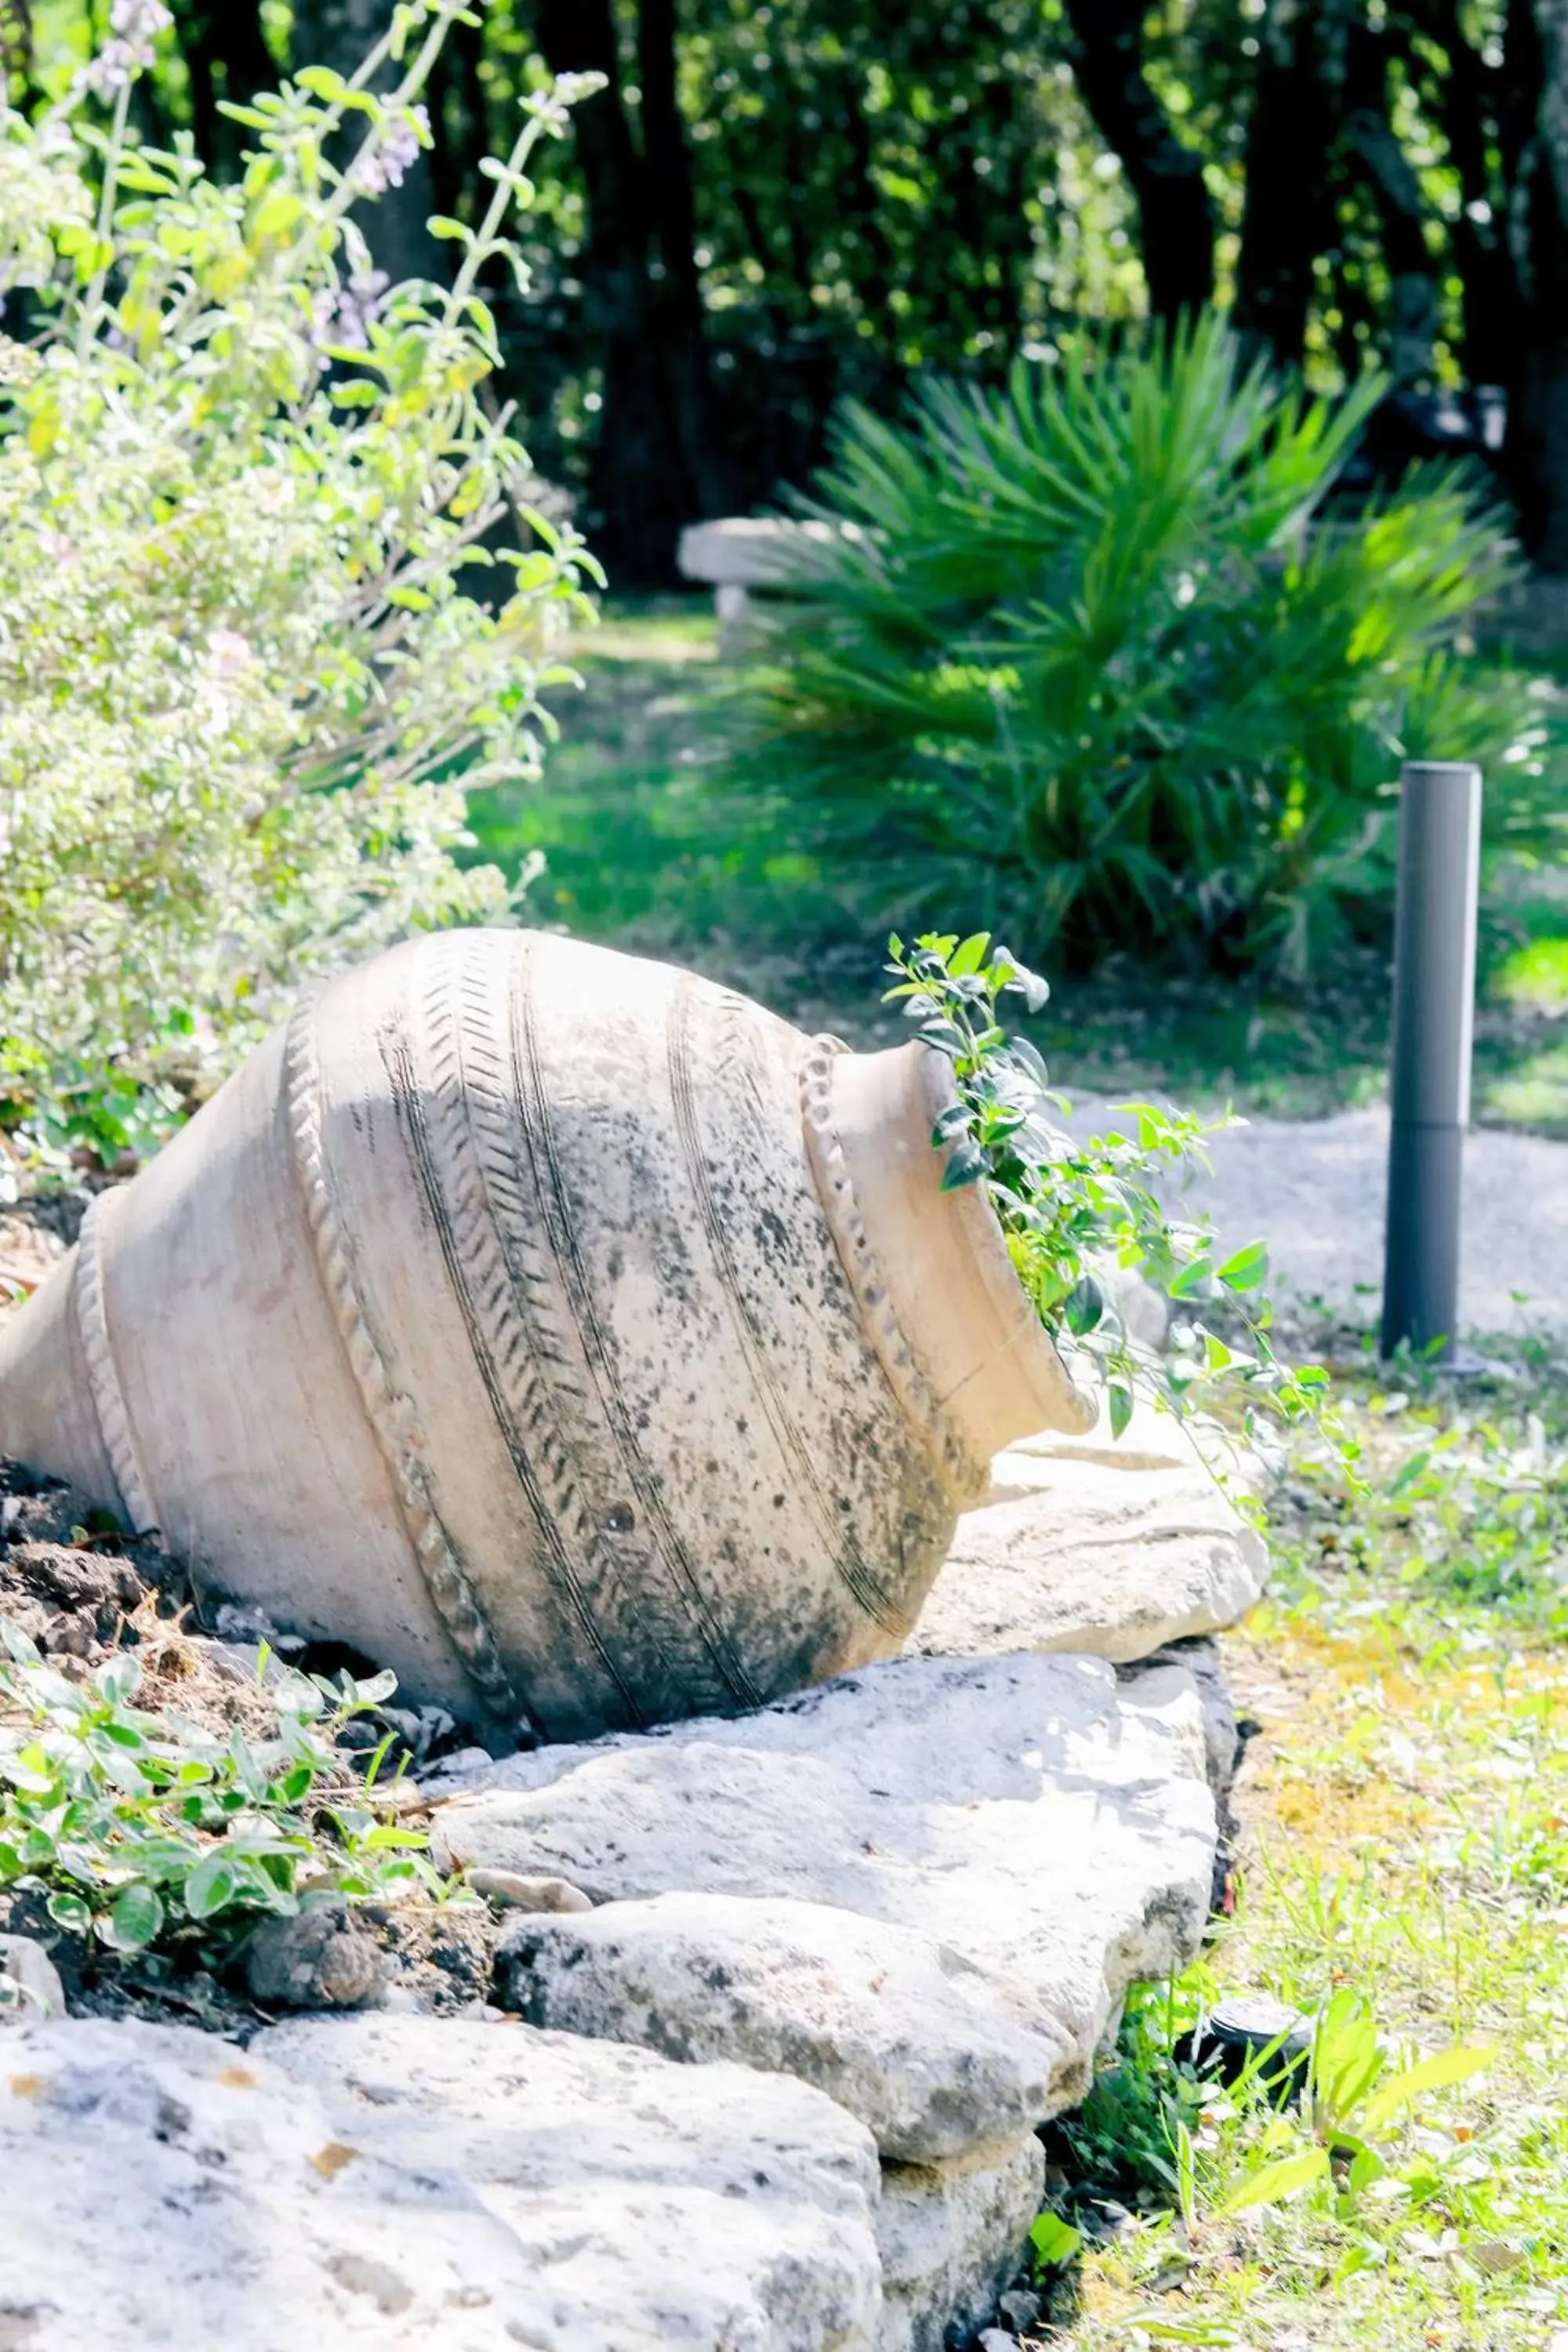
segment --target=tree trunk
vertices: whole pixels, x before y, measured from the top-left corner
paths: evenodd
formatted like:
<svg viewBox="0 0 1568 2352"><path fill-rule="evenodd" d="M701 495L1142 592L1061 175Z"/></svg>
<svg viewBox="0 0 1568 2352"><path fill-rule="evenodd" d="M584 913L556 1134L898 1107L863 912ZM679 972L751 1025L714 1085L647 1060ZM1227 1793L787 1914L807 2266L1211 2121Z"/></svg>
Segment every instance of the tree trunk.
<svg viewBox="0 0 1568 2352"><path fill-rule="evenodd" d="M450 216L463 216L464 200L478 188L488 195L488 186L477 175L476 163L491 150L481 66L484 50L484 25L453 21L431 77L428 96L433 145L428 157L434 210Z"/></svg>
<svg viewBox="0 0 1568 2352"><path fill-rule="evenodd" d="M1385 29L1359 20L1346 28L1340 88L1343 140L1352 169L1359 174L1376 209L1383 256L1391 281L1391 316L1388 328L1388 366L1396 385L1410 385L1431 373L1437 320L1437 267L1424 235L1427 211L1418 177L1390 121L1389 48Z"/></svg>
<svg viewBox="0 0 1568 2352"><path fill-rule="evenodd" d="M251 136L220 110L220 100L247 104L257 93L276 86L278 71L263 36L258 0L240 0L226 8L220 22L212 0L175 0L174 14L179 46L189 77L192 129L197 153L216 178L230 179L237 174L240 156Z"/></svg>
<svg viewBox="0 0 1568 2352"><path fill-rule="evenodd" d="M412 277L445 280L450 274L447 256L425 226L436 207L428 152L421 151L398 185L355 209L354 216L371 247L375 263L395 285ZM295 0L291 37L291 64L295 71L308 65L325 66L346 77L353 76L386 29L392 14L387 0ZM389 68L380 79L382 89L392 88L397 68Z"/></svg>
<svg viewBox="0 0 1568 2352"><path fill-rule="evenodd" d="M1464 370L1472 384L1505 385L1518 375L1516 358L1521 325L1518 282L1510 251L1506 205L1494 216L1494 184L1489 152L1495 137L1505 181L1512 184L1513 165L1527 132L1532 104L1526 100L1526 124L1521 128L1518 65L1511 33L1500 62L1470 47L1460 20L1459 0L1437 0L1431 28L1447 56L1450 68L1440 91L1440 121L1460 183L1461 208L1447 226L1454 261L1460 280Z"/></svg>
<svg viewBox="0 0 1568 2352"><path fill-rule="evenodd" d="M619 584L664 583L673 577L677 541L684 524L722 509L691 228L689 163L676 104L673 8L664 0L639 20L639 70L652 84L652 154L645 159L634 143L622 92L612 0L539 0L534 19L539 46L552 73L598 72L608 86L573 111L577 152L586 194L587 232L581 267L588 338L603 371L603 404L590 474L597 546ZM667 178L657 193L650 185L653 154L658 155Z"/></svg>
<svg viewBox="0 0 1568 2352"><path fill-rule="evenodd" d="M1255 99L1246 148L1247 202L1238 261L1233 317L1244 338L1268 350L1280 366L1300 366L1304 354L1307 323L1315 286L1314 260L1336 241L1330 166L1336 129L1320 67L1316 32L1318 0L1273 0L1259 27L1260 50Z"/></svg>
<svg viewBox="0 0 1568 2352"><path fill-rule="evenodd" d="M1533 97L1511 186L1510 209L1514 263L1521 284L1521 333L1509 391L1509 424L1506 462L1514 489L1522 541L1540 571L1557 575L1568 573L1568 0L1511 0L1506 31L1510 69Z"/></svg>
<svg viewBox="0 0 1568 2352"><path fill-rule="evenodd" d="M638 15L638 68L640 77L643 177L660 266L656 301L656 331L666 361L671 413L679 439L684 470L691 484L697 504L686 520L720 513L724 503L714 426L713 399L697 247L695 198L690 158L677 95L678 28L675 0L641 0Z"/></svg>
<svg viewBox="0 0 1568 2352"><path fill-rule="evenodd" d="M1121 162L1139 207L1143 266L1152 312L1168 321L1207 302L1214 290L1215 214L1204 179L1202 158L1174 134L1142 69L1141 48L1144 0L1067 0L1067 12L1075 38L1075 72L1081 95L1101 135Z"/></svg>

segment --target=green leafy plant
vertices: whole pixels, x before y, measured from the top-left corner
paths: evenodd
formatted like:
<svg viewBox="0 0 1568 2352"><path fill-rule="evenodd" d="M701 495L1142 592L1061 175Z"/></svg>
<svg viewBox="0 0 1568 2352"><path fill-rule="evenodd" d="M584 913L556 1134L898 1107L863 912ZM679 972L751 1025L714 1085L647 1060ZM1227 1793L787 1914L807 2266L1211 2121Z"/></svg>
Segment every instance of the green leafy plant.
<svg viewBox="0 0 1568 2352"><path fill-rule="evenodd" d="M1332 2181L1342 2200L1350 2206L1378 2183L1393 2183L1399 2199L1429 2197L1442 2185L1424 2155L1401 2172L1387 2142L1398 2125L1417 2104L1482 2072L1493 2053L1486 2048L1458 2045L1411 2060L1392 2049L1364 1996L1345 1988L1332 1995L1315 2024L1309 2101L1310 2134L1287 2117L1271 2119L1258 2145L1263 2162L1247 2171L1216 2206L1218 2218L1280 2203L1324 2181ZM1452 2159L1461 2167L1472 2161L1459 2147ZM1272 2151L1287 2140L1295 2142L1283 2155Z"/></svg>
<svg viewBox="0 0 1568 2352"><path fill-rule="evenodd" d="M375 1785L392 1734L358 1771L335 1742L344 1725L392 1696L393 1675L338 1685L273 1666L264 1687L276 1710L275 1729L264 1738L234 1728L221 1736L169 1711L135 1707L141 1666L133 1650L120 1650L79 1682L52 1669L22 1628L0 1617L0 1890L39 1889L57 1925L121 1952L135 1951L184 1931L233 1928L261 1914L291 1915L313 1901L441 1895L445 1885L426 1855L426 1836L393 1820Z"/></svg>
<svg viewBox="0 0 1568 2352"><path fill-rule="evenodd" d="M548 728L539 691L566 678L557 644L597 568L550 503L488 382L500 362L495 322L479 281L523 267L505 226L531 200L530 159L592 79L528 97L512 152L486 163L492 200L476 225L436 221L457 257L451 284L385 285L359 223L430 140L422 94L462 0L406 0L353 79L315 68L231 113L253 140L239 179L216 184L183 134L165 152L134 137L132 95L169 15L155 0L136 0L128 25L38 121L0 105L0 277L8 291L0 362L0 1121L42 1150L83 1143L107 1160L157 1135L229 1065L304 980L425 924L509 917L510 891L495 868L462 866L468 788L535 772Z"/></svg>
<svg viewBox="0 0 1568 2352"><path fill-rule="evenodd" d="M1144 2213L1152 2242L1142 2251L1144 2269L1169 2263L1174 2242L1183 2258L1214 2225L1280 2206L1324 2189L1341 2221L1381 2226L1390 2217L1441 2200L1462 2205L1467 2189L1489 2174L1490 2158L1468 2137L1438 2145L1411 2124L1442 2094L1479 2076L1496 2053L1463 2044L1420 2055L1387 2035L1363 1996L1344 1988L1331 1996L1314 2023L1311 2067L1304 2100L1280 2103L1274 2074L1279 2045L1258 2049L1227 2084L1193 2061L1210 1989L1202 1968L1178 1982L1133 1991L1112 2057L1101 2067L1081 2108L1052 2126L1051 2150L1066 2172L1068 2213L1108 2197ZM1054 2210L1042 2217L1039 2266L1072 2259L1071 2223Z"/></svg>
<svg viewBox="0 0 1568 2352"><path fill-rule="evenodd" d="M1045 2277L1064 2268L1075 2259L1082 2245L1082 2234L1048 2206L1037 2216L1029 2231L1028 2243L1031 2268L1036 2275Z"/></svg>
<svg viewBox="0 0 1568 2352"><path fill-rule="evenodd" d="M997 1015L1006 997L1037 1013L1048 996L1047 983L986 935L925 934L908 949L895 934L889 940L890 1001L900 1003L924 1043L951 1064L956 1099L936 1124L931 1144L944 1154L943 1189L980 1185L999 1219L1015 1268L1044 1326L1068 1356L1089 1364L1104 1388L1113 1435L1127 1429L1138 1391L1186 1419L1221 1390L1242 1396L1244 1431L1256 1441L1258 1406L1286 1420L1322 1419L1328 1383L1321 1366L1287 1367L1270 1344L1267 1250L1256 1242L1221 1258L1206 1224L1173 1220L1154 1188L1158 1178L1204 1160L1204 1139L1218 1128L1146 1102L1121 1107L1131 1129L1076 1138L1062 1122L1069 1105L1050 1088L1047 1065L1026 1038L1008 1034ZM1147 1280L1188 1311L1165 1355L1138 1343L1114 1306L1113 1269ZM1204 1307L1237 1327L1228 1338L1199 1318ZM1337 1427L1334 1440L1348 1471L1354 1454Z"/></svg>
<svg viewBox="0 0 1568 2352"><path fill-rule="evenodd" d="M1112 2199L1126 2205L1175 2208L1181 2201L1180 2152L1198 2128L1206 2094L1197 2072L1177 2054L1201 2011L1202 2000L1195 1980L1131 1988L1112 2053L1100 2066L1082 2105L1050 2126L1050 2150L1071 2179L1074 2199Z"/></svg>
<svg viewBox="0 0 1568 2352"><path fill-rule="evenodd" d="M1400 756L1481 757L1497 769L1490 814L1524 839L1545 729L1525 678L1458 662L1447 649L1458 624L1514 565L1506 534L1459 472L1427 472L1352 516L1326 505L1382 384L1372 376L1336 402L1316 401L1242 358L1228 327L1210 315L1142 341L1079 335L1058 364L1019 361L1003 388L930 381L898 424L851 405L838 422L831 465L797 511L812 527L787 553L788 622L748 691L755 734L742 771L800 814L815 809L824 843L876 855L880 875L915 908L975 892L1030 952L1047 945L1074 961L1184 942L1228 967L1266 957L1303 971L1342 921L1389 904L1392 792Z"/></svg>

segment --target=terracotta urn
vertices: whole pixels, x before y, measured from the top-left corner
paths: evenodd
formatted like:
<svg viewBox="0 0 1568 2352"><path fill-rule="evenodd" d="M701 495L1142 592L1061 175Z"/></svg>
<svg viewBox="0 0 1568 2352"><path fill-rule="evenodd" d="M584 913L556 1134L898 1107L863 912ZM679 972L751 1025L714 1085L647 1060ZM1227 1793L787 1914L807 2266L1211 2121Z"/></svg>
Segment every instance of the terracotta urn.
<svg viewBox="0 0 1568 2352"><path fill-rule="evenodd" d="M1027 1306L988 1203L973 1190L943 1194L930 1132L952 1089L946 1062L919 1043L865 1056L802 1034L746 999L680 971L547 935L470 929L421 938L335 980L305 1002L141 1174L95 1198L77 1247L0 1333L0 1453L63 1476L288 1628L341 1638L396 1669L405 1690L526 1740L746 1708L900 1648L994 1452L1041 1428L1084 1430L1094 1418Z"/></svg>

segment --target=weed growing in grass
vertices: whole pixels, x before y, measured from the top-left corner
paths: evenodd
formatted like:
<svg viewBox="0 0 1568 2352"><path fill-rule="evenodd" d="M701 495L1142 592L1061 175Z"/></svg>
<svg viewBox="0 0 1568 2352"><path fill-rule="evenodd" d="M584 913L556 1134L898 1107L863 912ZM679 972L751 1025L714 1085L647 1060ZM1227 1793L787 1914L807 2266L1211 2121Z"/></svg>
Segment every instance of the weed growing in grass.
<svg viewBox="0 0 1568 2352"><path fill-rule="evenodd" d="M141 1669L132 1651L118 1651L83 1680L69 1680L43 1660L26 1632L0 1617L0 1890L40 1892L57 1925L126 1953L199 1929L232 1929L261 1914L292 1914L316 1901L440 1895L445 1885L426 1855L426 1837L391 1820L376 1784L392 1733L358 1771L335 1742L345 1724L391 1696L393 1675L338 1684L273 1666L265 1686L277 1709L272 1737L249 1738L237 1727L219 1736L171 1712L145 1713L133 1706Z"/></svg>

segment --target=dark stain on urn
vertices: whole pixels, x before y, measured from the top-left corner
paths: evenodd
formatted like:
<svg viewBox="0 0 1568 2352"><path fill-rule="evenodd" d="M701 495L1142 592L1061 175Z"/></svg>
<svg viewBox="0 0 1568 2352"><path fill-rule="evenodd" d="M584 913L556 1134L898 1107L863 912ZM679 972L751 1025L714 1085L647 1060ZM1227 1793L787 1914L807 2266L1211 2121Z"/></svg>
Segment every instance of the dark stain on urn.
<svg viewBox="0 0 1568 2352"><path fill-rule="evenodd" d="M796 1251L787 1226L775 1209L767 1206L758 1214L753 1228L753 1236L763 1261L770 1269L793 1270Z"/></svg>
<svg viewBox="0 0 1568 2352"><path fill-rule="evenodd" d="M699 1313L703 1303L684 1234L667 1214L646 1216L641 1224L641 1244L649 1262L656 1285L664 1300L692 1313Z"/></svg>

